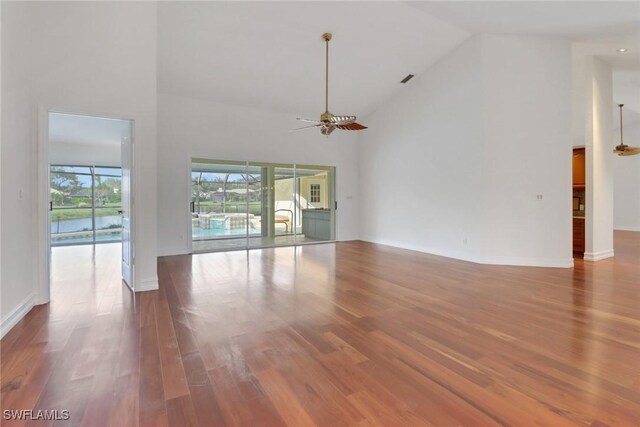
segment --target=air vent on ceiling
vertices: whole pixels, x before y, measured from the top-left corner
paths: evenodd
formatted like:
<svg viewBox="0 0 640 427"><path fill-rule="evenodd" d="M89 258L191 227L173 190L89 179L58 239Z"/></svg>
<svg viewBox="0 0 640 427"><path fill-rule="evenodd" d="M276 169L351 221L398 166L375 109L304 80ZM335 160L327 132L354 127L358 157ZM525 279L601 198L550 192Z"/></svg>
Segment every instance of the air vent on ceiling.
<svg viewBox="0 0 640 427"><path fill-rule="evenodd" d="M408 74L402 81L401 79L401 83L406 83L414 77L414 75L412 74Z"/></svg>

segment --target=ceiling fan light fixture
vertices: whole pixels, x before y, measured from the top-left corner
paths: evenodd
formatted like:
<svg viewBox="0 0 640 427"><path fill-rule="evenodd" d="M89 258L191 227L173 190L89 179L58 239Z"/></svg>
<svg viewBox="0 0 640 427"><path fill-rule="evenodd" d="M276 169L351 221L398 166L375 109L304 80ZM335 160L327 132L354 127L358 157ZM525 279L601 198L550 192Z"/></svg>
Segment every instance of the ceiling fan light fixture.
<svg viewBox="0 0 640 427"><path fill-rule="evenodd" d="M324 125L320 127L321 135L325 136L329 136L336 128L335 126L329 125Z"/></svg>
<svg viewBox="0 0 640 427"><path fill-rule="evenodd" d="M640 154L640 147L632 147L625 144L624 145L623 136L622 108L625 104L617 104L620 109L620 144L615 147L612 153L622 156L629 156L633 155Z"/></svg>

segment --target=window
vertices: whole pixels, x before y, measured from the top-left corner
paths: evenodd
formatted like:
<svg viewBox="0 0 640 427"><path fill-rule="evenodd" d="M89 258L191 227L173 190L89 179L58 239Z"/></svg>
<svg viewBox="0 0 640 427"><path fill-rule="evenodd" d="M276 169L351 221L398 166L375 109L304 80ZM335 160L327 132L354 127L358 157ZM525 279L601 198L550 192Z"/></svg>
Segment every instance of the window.
<svg viewBox="0 0 640 427"><path fill-rule="evenodd" d="M51 165L50 170L50 230L51 246L121 241L121 169L114 167Z"/></svg>
<svg viewBox="0 0 640 427"><path fill-rule="evenodd" d="M320 184L310 184L310 202L313 203L319 203L321 202L320 189Z"/></svg>

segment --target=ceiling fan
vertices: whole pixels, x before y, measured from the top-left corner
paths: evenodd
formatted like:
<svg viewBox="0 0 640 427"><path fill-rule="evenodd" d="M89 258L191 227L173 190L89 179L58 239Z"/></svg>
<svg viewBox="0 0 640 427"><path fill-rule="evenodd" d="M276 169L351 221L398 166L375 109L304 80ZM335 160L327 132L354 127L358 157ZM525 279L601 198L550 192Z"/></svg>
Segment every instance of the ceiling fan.
<svg viewBox="0 0 640 427"><path fill-rule="evenodd" d="M356 122L356 116L338 116L334 115L328 111L328 101L329 51L329 42L332 38L332 34L327 32L322 35L322 37L326 45L326 58L325 81L325 112L320 115L320 120L307 119L303 118L297 118L297 120L304 122L309 122L315 124L299 128L290 130L290 132L307 129L319 127L322 135L329 136L335 129L348 130L362 130L368 128Z"/></svg>
<svg viewBox="0 0 640 427"><path fill-rule="evenodd" d="M633 155L640 154L640 147L632 147L627 145L623 143L623 137L622 114L622 109L625 104L619 104L620 112L620 134L621 140L619 146L618 144L612 152L621 156L628 156Z"/></svg>

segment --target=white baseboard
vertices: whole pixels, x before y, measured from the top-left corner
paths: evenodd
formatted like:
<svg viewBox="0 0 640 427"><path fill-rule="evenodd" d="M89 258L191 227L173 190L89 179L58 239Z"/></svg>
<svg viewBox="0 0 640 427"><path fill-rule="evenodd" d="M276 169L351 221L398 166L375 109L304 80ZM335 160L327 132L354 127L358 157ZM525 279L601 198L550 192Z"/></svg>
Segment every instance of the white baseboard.
<svg viewBox="0 0 640 427"><path fill-rule="evenodd" d="M572 268L574 264L573 258L533 258L489 256L476 257L465 253L457 252L450 252L417 246L394 241L369 239L364 238L363 241L390 246L398 248L412 250L424 253L481 264L496 265L525 266L538 267L563 268Z"/></svg>
<svg viewBox="0 0 640 427"><path fill-rule="evenodd" d="M497 265L520 266L540 267L551 268L570 268L574 267L574 262L573 258L532 258L510 257L490 257L492 256L476 261L483 264Z"/></svg>
<svg viewBox="0 0 640 427"><path fill-rule="evenodd" d="M433 255L456 259L465 261L478 263L475 258L469 257L467 254L450 252L416 245L408 244L404 242L393 241L384 239L361 238L360 240L372 243L403 249L410 250Z"/></svg>
<svg viewBox="0 0 640 427"><path fill-rule="evenodd" d="M6 333L7 333L35 306L36 294L32 293L16 307L12 311L2 318L0 326L0 338L4 337Z"/></svg>
<svg viewBox="0 0 640 427"><path fill-rule="evenodd" d="M602 260L608 258L614 257L614 249L609 249L611 250L607 250L593 253L584 252L584 260L587 261L597 261Z"/></svg>
<svg viewBox="0 0 640 427"><path fill-rule="evenodd" d="M159 283L157 278L158 277L150 279L142 280L137 283L136 282L135 292L141 292L154 290L158 290L159 288Z"/></svg>
<svg viewBox="0 0 640 427"><path fill-rule="evenodd" d="M640 226L615 226L614 224L614 230L621 231L631 231L640 232Z"/></svg>

